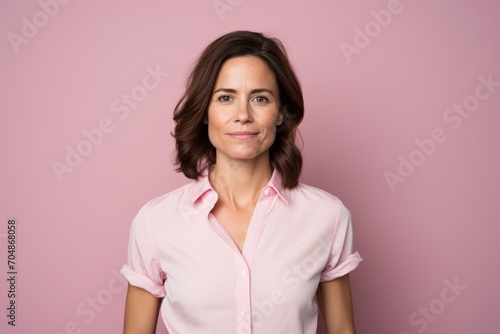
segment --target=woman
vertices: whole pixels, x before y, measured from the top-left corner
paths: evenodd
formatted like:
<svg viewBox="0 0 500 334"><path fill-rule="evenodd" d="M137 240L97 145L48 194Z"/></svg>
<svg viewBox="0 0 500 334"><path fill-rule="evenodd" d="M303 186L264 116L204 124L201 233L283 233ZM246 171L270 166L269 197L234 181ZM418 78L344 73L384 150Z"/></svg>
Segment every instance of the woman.
<svg viewBox="0 0 500 334"><path fill-rule="evenodd" d="M186 91L174 111L176 147L178 170L195 181L149 202L140 210L131 227L128 263L121 271L129 282L126 304L124 334L155 333L159 310L170 334L195 334L200 333L235 334L316 333L319 303L328 333L355 333L348 275L361 261L360 255L352 250L352 230L349 212L336 197L316 188L299 183L302 161L301 154L295 143L296 130L303 117L303 99L299 83L287 58L285 49L279 41L254 32L238 31L223 36L211 43L200 56L189 78Z"/></svg>

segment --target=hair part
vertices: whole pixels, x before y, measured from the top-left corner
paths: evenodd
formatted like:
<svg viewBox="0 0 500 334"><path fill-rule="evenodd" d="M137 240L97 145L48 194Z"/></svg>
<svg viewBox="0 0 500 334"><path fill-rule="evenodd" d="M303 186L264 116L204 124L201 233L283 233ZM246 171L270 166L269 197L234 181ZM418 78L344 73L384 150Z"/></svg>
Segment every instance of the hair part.
<svg viewBox="0 0 500 334"><path fill-rule="evenodd" d="M295 142L298 126L303 119L304 111L303 97L300 84L288 59L287 52L283 45L278 39L266 37L261 33L246 31L235 31L222 36L210 43L197 59L194 67L187 80L185 92L175 107L174 114L175 129L172 134L176 141L176 172L182 172L187 178L198 179L205 170L216 163L216 150L210 142L208 135L208 128L206 124L208 109L217 77L224 62L232 58L243 56L254 56L263 60L275 75L280 97L280 112L283 116L283 124L277 127L276 138L269 150L271 164L281 174L284 188L293 188L298 184L302 168L302 155Z"/></svg>

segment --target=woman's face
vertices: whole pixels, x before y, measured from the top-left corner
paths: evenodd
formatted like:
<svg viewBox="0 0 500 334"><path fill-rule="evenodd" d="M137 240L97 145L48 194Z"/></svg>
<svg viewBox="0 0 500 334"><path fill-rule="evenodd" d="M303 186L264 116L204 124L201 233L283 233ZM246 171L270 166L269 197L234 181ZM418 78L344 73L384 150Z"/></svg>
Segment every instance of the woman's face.
<svg viewBox="0 0 500 334"><path fill-rule="evenodd" d="M250 160L259 157L263 154L268 154L268 150L275 140L277 126L281 124L283 117L279 111L279 94L275 76L262 59L252 56L230 58L223 65L218 74L208 110L208 133L210 141L215 148L217 161L225 158L241 160Z"/></svg>

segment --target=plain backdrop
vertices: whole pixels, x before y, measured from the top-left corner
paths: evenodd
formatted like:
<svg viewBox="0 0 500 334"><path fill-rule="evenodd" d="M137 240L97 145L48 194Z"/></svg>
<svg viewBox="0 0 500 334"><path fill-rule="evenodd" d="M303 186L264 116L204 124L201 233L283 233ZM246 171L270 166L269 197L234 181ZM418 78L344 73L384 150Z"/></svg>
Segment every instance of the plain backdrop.
<svg viewBox="0 0 500 334"><path fill-rule="evenodd" d="M498 313L500 306L499 230L500 166L500 83L499 5L497 1L448 0L292 1L278 0L108 1L0 0L0 24L0 332L22 334L121 333L125 293L124 282L117 273L126 260L130 222L144 203L189 181L173 170L172 110L183 92L186 77L199 52L216 37L237 29L260 31L283 40L302 84L306 109L300 131L305 162L301 181L324 189L340 197L353 214L355 246L365 260L351 275L357 333L366 334L499 334ZM7 220L17 219L16 278L16 327L8 326ZM146 89L142 81L150 73L155 73ZM158 333L167 332L160 323Z"/></svg>

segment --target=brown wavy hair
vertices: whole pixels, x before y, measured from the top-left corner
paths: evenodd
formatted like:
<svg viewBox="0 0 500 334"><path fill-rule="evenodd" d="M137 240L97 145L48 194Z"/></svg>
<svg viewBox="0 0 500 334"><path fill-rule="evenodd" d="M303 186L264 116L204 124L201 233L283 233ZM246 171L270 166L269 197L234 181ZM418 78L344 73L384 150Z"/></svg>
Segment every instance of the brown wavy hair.
<svg viewBox="0 0 500 334"><path fill-rule="evenodd" d="M242 56L255 56L264 61L275 74L280 96L280 111L283 115L283 124L277 127L276 138L269 150L271 163L282 176L284 188L292 188L298 185L302 167L302 155L295 142L298 124L303 120L304 110L303 97L300 84L288 59L287 53L282 43L276 38L269 38L260 33L248 31L236 31L223 35L208 45L198 58L186 84L186 91L175 107L174 114L175 128L172 134L176 141L176 172L182 172L187 178L198 179L207 168L215 164L216 160L216 151L210 142L208 135L208 128L204 121L207 117L207 113L216 80L221 66L229 59Z"/></svg>

